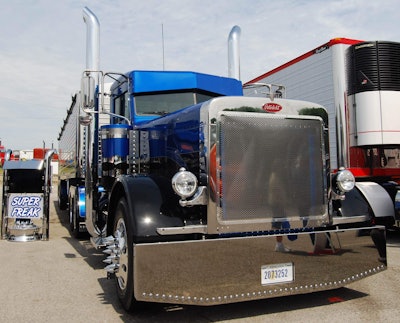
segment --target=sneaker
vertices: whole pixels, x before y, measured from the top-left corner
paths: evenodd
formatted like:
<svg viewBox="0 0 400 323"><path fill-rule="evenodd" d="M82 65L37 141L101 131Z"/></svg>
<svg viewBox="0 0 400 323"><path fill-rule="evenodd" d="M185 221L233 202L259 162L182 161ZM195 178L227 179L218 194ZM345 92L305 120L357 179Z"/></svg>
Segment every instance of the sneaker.
<svg viewBox="0 0 400 323"><path fill-rule="evenodd" d="M289 252L292 250L284 246L284 244L280 242L278 242L275 247L275 251L278 252L282 252L284 253Z"/></svg>

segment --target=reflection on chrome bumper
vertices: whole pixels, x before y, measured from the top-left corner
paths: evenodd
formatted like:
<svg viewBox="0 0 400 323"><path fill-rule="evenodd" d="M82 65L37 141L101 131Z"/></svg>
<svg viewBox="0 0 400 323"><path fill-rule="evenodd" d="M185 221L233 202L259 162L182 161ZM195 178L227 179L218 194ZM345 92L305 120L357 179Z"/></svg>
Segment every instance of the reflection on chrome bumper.
<svg viewBox="0 0 400 323"><path fill-rule="evenodd" d="M371 227L360 229L331 230L315 233L300 233L295 241L289 241L285 234L283 241L290 248L290 252L275 252L276 235L265 236L215 239L207 240L134 245L134 283L136 300L143 301L203 305L209 305L229 303L288 295L299 294L338 288L352 282L386 269L386 240L384 227ZM294 277L293 281L273 284L262 284L261 272L266 266L284 264L293 263Z"/></svg>

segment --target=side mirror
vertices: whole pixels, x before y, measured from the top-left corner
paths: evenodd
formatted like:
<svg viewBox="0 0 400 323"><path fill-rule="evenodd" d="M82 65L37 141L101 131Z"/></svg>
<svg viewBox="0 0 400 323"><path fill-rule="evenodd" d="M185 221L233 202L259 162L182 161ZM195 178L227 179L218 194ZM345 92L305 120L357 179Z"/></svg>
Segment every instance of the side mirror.
<svg viewBox="0 0 400 323"><path fill-rule="evenodd" d="M92 116L90 114L86 114L79 117L79 122L82 126L86 126L90 125L90 124L92 121Z"/></svg>

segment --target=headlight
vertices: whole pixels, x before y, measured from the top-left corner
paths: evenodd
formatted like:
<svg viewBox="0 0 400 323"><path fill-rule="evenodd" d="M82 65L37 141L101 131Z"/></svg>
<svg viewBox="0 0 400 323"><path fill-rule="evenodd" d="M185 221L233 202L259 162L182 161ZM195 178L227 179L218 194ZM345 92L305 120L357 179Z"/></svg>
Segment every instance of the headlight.
<svg viewBox="0 0 400 323"><path fill-rule="evenodd" d="M353 174L348 170L342 169L344 170L339 170L335 177L336 181L337 188L342 192L346 192L350 191L354 188L355 184L355 179Z"/></svg>
<svg viewBox="0 0 400 323"><path fill-rule="evenodd" d="M188 171L185 170L185 168L181 168L178 173L176 173L172 179L172 186L174 190L177 194L183 198L186 198L191 196L196 192L198 185L196 176L192 173Z"/></svg>

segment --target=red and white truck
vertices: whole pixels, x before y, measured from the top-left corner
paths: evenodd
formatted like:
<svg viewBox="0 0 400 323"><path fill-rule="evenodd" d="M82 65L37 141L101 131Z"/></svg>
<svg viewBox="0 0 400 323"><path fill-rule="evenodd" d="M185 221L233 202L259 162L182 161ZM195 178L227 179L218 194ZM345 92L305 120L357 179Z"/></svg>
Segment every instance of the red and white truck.
<svg viewBox="0 0 400 323"><path fill-rule="evenodd" d="M0 144L0 162L2 166L4 163L4 162L6 151L5 147L1 144L1 141Z"/></svg>
<svg viewBox="0 0 400 323"><path fill-rule="evenodd" d="M3 145L2 144L1 140L0 139L0 163L1 167L3 166L6 159L7 151L6 147ZM16 151L12 152L8 158L11 160L18 160L18 156L16 152Z"/></svg>
<svg viewBox="0 0 400 323"><path fill-rule="evenodd" d="M245 83L245 95L250 96L258 96L263 93L261 85L276 89L278 94L290 99L306 100L318 103L326 107L329 115L330 149L330 168L335 171L341 166L349 168L356 177L358 189L362 191L368 190L370 186L378 184L385 189L379 198L379 203L394 203L400 179L400 43L387 41L366 41L344 38L335 38L322 45ZM397 214L395 222L399 226L400 220Z"/></svg>

